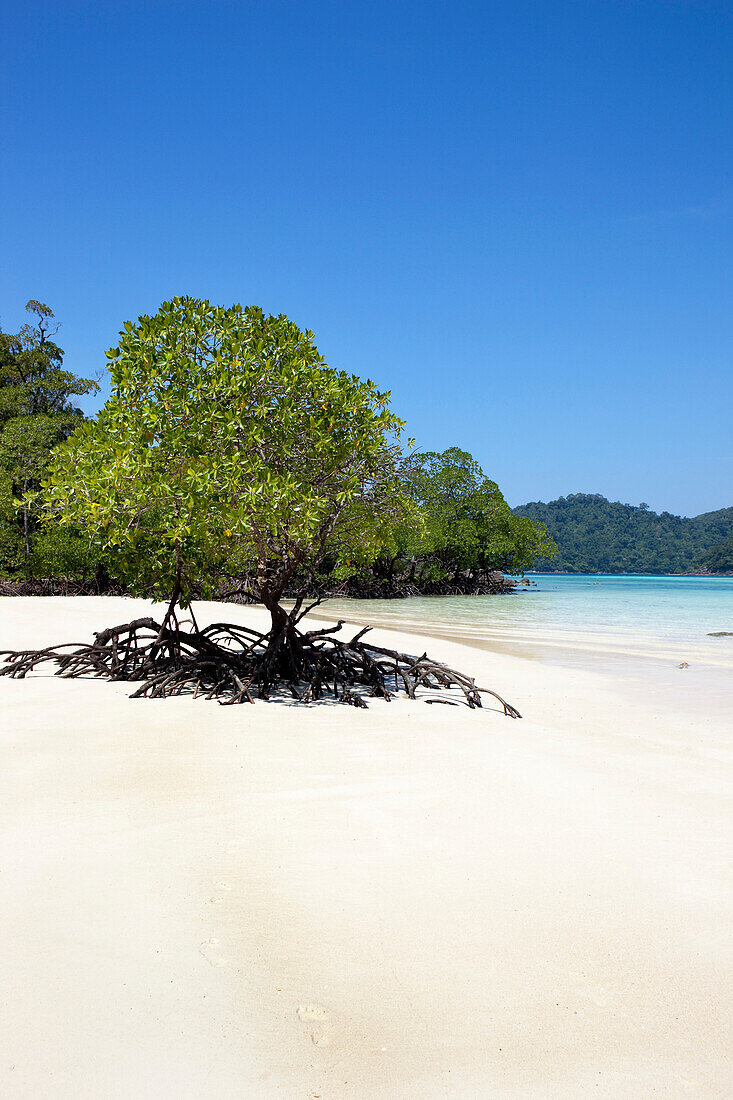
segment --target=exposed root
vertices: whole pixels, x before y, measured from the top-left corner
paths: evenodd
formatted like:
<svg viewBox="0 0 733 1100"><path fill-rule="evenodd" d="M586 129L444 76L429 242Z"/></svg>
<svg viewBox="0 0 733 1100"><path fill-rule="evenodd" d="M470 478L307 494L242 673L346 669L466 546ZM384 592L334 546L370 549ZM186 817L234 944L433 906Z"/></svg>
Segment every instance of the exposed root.
<svg viewBox="0 0 733 1100"><path fill-rule="evenodd" d="M67 678L90 676L139 683L131 698L162 698L186 694L217 700L225 706L267 698L284 689L298 702L311 703L327 695L355 707L367 707L364 696L389 699L403 691L411 700L427 692L459 691L469 708L482 707L482 693L497 698L507 716L521 718L517 710L492 690L478 687L473 679L425 655L416 657L366 643L362 639L369 628L364 628L348 641L334 637L343 624L318 630L300 632L290 616L280 632L264 633L236 624L214 624L202 629L183 630L177 625L161 625L151 618L143 618L98 632L93 643L60 645L40 650L0 651L5 660L0 675L22 678L46 661L58 665L56 675ZM431 697L428 702L449 701Z"/></svg>

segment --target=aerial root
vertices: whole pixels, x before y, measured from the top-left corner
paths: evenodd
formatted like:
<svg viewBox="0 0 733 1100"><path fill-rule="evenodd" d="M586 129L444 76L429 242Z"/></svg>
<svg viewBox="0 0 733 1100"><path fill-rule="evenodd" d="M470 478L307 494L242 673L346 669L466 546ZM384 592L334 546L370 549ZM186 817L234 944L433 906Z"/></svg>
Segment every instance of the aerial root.
<svg viewBox="0 0 733 1100"><path fill-rule="evenodd" d="M72 643L38 650L0 651L4 661L0 674L21 679L45 662L56 664L56 675L65 678L96 677L139 684L131 698L163 698L188 694L217 700L225 706L267 698L286 689L297 702L312 703L327 695L358 708L368 707L364 696L388 700L403 691L411 700L424 696L424 692L459 692L468 708L481 708L483 695L490 695L502 705L504 714L515 719L522 715L493 690L477 686L474 679L426 656L417 657L363 642L366 627L348 641L334 637L342 625L314 631L298 632L291 622L278 633L264 633L235 624L215 623L201 630L182 631L177 625L161 627L153 618L143 618L98 632L93 643ZM432 696L427 702L456 702Z"/></svg>

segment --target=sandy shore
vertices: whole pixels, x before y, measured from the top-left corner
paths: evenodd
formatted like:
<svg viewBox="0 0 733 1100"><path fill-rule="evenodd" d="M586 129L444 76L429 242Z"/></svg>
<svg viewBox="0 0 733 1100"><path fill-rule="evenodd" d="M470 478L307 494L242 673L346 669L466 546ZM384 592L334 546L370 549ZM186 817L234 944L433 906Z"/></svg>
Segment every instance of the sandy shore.
<svg viewBox="0 0 733 1100"><path fill-rule="evenodd" d="M276 704L224 708L200 700L130 701L125 686L44 677L0 682L0 922L1 962L0 1096L34 1098L421 1098L728 1097L731 1093L731 729L729 685L675 667L631 676L562 668L435 639L429 652L471 672L514 702L526 717L514 723L492 708L477 712L413 702L373 703L367 713L329 704L306 708ZM0 602L0 648L79 640L145 606L129 599L5 599ZM199 605L198 618L259 619L255 610ZM390 634L389 642L415 650L420 642Z"/></svg>

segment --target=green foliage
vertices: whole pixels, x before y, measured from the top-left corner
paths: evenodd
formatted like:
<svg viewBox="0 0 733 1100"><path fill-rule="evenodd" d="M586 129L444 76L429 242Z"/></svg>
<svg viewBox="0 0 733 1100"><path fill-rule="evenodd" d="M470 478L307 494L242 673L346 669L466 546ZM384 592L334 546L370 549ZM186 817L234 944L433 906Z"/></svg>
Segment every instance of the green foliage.
<svg viewBox="0 0 733 1100"><path fill-rule="evenodd" d="M441 453L427 452L416 457L412 483L412 493L424 520L425 528L416 545L416 551L425 561L423 578L456 575L468 570L520 572L529 567L537 556L552 556L555 548L544 527L529 520L513 515L496 483L487 478L469 453L454 447Z"/></svg>
<svg viewBox="0 0 733 1100"><path fill-rule="evenodd" d="M18 334L0 333L0 569L7 574L32 573L35 567L33 562L35 525L27 506L27 497L37 488L48 467L53 449L69 435L83 418L81 411L71 403L70 398L95 391L99 387L91 380L80 378L62 368L63 352L52 339L59 327L53 323L53 314L48 305L32 300L25 307L36 319L34 323L23 326Z"/></svg>
<svg viewBox="0 0 733 1100"><path fill-rule="evenodd" d="M267 316L258 307L220 307L186 297L165 302L156 315L125 324L119 345L108 353L113 393L96 422L86 422L69 397L96 389L96 384L62 370L63 351L54 343L53 313L40 302L27 304L37 320L15 336L0 335L0 567L6 575L89 578L102 563L133 592L165 598L180 585L183 603L193 594L214 595L224 579L248 576L255 594L272 608L287 589L310 580L312 588L326 588L357 573L390 582L396 574L411 573L410 581L437 584L458 574L524 570L538 554L549 555L555 550L542 526L512 514L499 490L467 453L455 448L406 460L400 446L401 423L388 408L389 397L372 384L326 366L309 332L302 332L284 316ZM35 492L45 478L44 495Z"/></svg>
<svg viewBox="0 0 733 1100"><path fill-rule="evenodd" d="M711 573L726 574L733 574L733 537L721 540L698 558L697 565L701 568Z"/></svg>
<svg viewBox="0 0 733 1100"><path fill-rule="evenodd" d="M91 580L104 563L104 559L99 549L92 540L73 529L55 526L51 526L39 531L34 541L30 572L32 576L43 578L73 578L81 582Z"/></svg>
<svg viewBox="0 0 733 1100"><path fill-rule="evenodd" d="M164 598L179 588L184 605L195 590L211 595L224 571L233 575L255 570L257 595L272 609L297 571L309 568L328 553L337 569L346 570L374 555L408 505L400 491L401 423L388 408L389 395L369 383L325 365L315 346L312 332L302 332L284 316L266 316L259 307L222 307L187 297L164 303L156 315L125 323L119 345L108 353L113 392L96 423L84 423L56 453L46 496L54 520L91 531L133 592Z"/></svg>
<svg viewBox="0 0 733 1100"><path fill-rule="evenodd" d="M25 562L25 550L22 529L19 525L12 478L9 471L0 466L0 577L10 577L22 570Z"/></svg>
<svg viewBox="0 0 733 1100"><path fill-rule="evenodd" d="M609 501L601 495L575 494L549 503L533 502L514 509L516 514L544 523L560 550L555 560L539 559L535 565L538 570L580 573L683 573L695 570L699 557L721 539L733 537L733 507L685 519L665 512L658 515L643 504L638 507Z"/></svg>

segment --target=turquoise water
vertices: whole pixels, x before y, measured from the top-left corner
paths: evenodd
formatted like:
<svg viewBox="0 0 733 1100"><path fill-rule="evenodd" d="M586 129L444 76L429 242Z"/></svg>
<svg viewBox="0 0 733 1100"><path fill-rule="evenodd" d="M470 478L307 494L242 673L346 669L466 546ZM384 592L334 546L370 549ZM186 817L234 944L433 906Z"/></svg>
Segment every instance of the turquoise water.
<svg viewBox="0 0 733 1100"><path fill-rule="evenodd" d="M691 653L727 664L733 660L733 637L709 638L713 631L733 631L733 577L698 577L532 574L530 587L506 596L462 597L420 597L406 600L328 601L323 608L330 617L341 616L349 620L459 638L521 653L533 646L616 649L627 653L644 651L658 655Z"/></svg>

